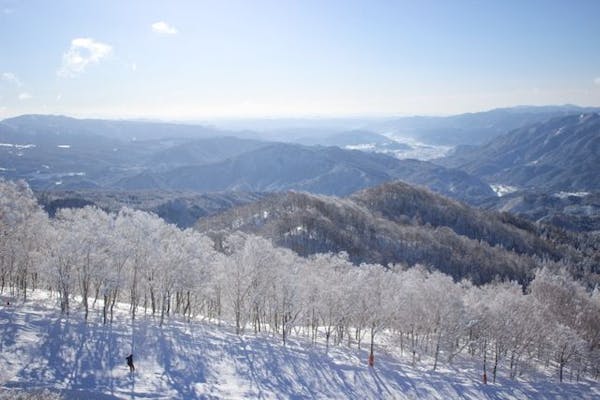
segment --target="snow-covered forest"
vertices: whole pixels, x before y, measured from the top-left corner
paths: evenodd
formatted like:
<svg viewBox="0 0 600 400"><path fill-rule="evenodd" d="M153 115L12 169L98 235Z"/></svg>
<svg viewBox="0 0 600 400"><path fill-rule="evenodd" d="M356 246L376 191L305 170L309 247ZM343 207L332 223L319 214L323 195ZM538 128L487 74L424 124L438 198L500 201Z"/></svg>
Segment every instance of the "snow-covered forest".
<svg viewBox="0 0 600 400"><path fill-rule="evenodd" d="M274 337L284 345L292 338L305 338L307 343L323 342L326 353L340 346L368 349L378 364L378 348L382 342L391 343L416 366L424 356L431 358L433 370L449 364L458 356L473 359L492 384L500 373L512 379L528 379L529 370L548 370L556 381L600 378L600 289L591 290L554 264L542 265L526 288L517 283L496 281L479 287L467 281L455 282L450 276L421 267L353 265L345 254L319 254L304 259L289 250L276 247L263 238L240 233L232 234L216 241L192 229L182 230L152 214L125 208L115 215L96 208L62 209L51 220L38 204L25 183L2 181L0 187L0 292L18 301L25 300L36 290L49 291L65 317L76 310L85 319L99 316L104 324L112 324L117 304L128 303L129 318L151 317L159 328L172 318L205 321L232 326L236 333Z"/></svg>

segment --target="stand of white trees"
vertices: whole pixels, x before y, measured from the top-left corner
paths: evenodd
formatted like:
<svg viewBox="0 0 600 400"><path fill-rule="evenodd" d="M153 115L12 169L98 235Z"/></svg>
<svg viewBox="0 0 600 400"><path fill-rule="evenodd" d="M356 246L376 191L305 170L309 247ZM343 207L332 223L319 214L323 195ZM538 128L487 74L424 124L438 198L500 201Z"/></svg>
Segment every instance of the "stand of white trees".
<svg viewBox="0 0 600 400"><path fill-rule="evenodd" d="M112 323L115 302L129 303L132 320L141 314L153 316L159 324L174 315L231 323L239 334L250 331L278 335L284 344L290 334L303 335L313 341L324 340L327 349L334 345L363 346L366 339L372 353L379 340L385 338L417 363L422 355L432 356L434 369L442 362L451 362L457 354L469 355L481 362L483 372L493 381L501 367L510 378L518 377L525 367L534 364L556 369L556 376L562 381L566 373L572 380L587 375L597 379L600 374L600 291L590 292L561 269L553 265L540 266L533 281L524 289L516 283L497 282L483 286L475 286L466 281L454 282L449 276L420 267L365 265L355 266L343 255L323 254L304 259L289 250L275 247L265 239L238 233L215 242L193 230L181 230L148 213L126 209L114 215L95 208L65 209L52 220L40 209L26 184L0 181L0 292L25 300L29 292L38 288L50 290L58 300L62 313L67 314L76 306L87 320L91 310L99 310L105 324Z"/></svg>

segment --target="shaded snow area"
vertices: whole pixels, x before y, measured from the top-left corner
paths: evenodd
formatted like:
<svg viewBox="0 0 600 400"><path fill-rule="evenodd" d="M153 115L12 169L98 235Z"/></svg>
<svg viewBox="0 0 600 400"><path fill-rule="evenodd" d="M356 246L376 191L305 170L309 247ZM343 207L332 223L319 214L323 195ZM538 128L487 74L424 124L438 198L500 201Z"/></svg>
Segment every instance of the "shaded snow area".
<svg viewBox="0 0 600 400"><path fill-rule="evenodd" d="M428 361L420 359L418 367L412 367L408 356L393 355L391 346L376 347L375 367L366 366L367 350L344 346L331 346L327 353L323 344L311 344L310 340L297 336L290 338L287 347L282 346L280 339L259 333L239 336L228 326L199 321L171 320L161 328L158 322L142 315L132 326L125 306L118 312L112 325L102 325L99 311L93 311L88 324L77 311L68 318L60 317L52 300L42 299L36 291L36 299L25 303L17 302L7 306L4 296L0 310L0 400L16 398L24 393L31 395L44 390L53 395L44 398L89 399L379 399L585 399L600 398L600 389L597 382L568 383L511 381L501 376L498 383L483 385L474 365L462 360L433 372ZM130 375L125 360L133 346L136 371Z"/></svg>

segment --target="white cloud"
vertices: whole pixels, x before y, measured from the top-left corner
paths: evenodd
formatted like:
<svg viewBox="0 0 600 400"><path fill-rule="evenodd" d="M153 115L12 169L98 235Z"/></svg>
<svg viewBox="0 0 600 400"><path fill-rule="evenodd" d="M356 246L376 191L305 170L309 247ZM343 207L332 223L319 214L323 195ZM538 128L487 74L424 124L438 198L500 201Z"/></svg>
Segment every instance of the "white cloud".
<svg viewBox="0 0 600 400"><path fill-rule="evenodd" d="M104 43L98 42L91 38L76 38L71 41L71 47L63 55L62 64L61 68L57 71L58 76L69 77L75 76L81 73L91 64L96 64L111 53L112 49L110 45Z"/></svg>
<svg viewBox="0 0 600 400"><path fill-rule="evenodd" d="M600 86L600 77L596 77L594 80L594 82L595 84Z"/></svg>
<svg viewBox="0 0 600 400"><path fill-rule="evenodd" d="M28 100L28 99L32 98L32 95L26 92L23 92L18 95L18 99L22 101L24 100Z"/></svg>
<svg viewBox="0 0 600 400"><path fill-rule="evenodd" d="M23 85L19 78L13 73L9 72L3 72L1 75L2 80L10 83L15 85L19 87Z"/></svg>
<svg viewBox="0 0 600 400"><path fill-rule="evenodd" d="M137 65L136 63L132 63L130 67L131 67L131 71L134 72L137 70Z"/></svg>
<svg viewBox="0 0 600 400"><path fill-rule="evenodd" d="M164 21L160 21L152 24L152 29L155 33L173 35L178 33L177 29L171 26L165 22Z"/></svg>

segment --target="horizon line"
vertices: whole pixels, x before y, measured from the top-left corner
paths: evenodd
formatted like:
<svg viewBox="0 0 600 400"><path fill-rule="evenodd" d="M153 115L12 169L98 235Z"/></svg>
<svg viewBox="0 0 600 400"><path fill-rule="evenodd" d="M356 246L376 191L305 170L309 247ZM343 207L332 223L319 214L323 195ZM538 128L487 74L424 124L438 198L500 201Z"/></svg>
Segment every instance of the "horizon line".
<svg viewBox="0 0 600 400"><path fill-rule="evenodd" d="M197 123L211 121L240 121L293 120L333 120L356 119L386 119L420 117L429 118L442 118L463 115L483 113L501 110L510 110L530 108L534 109L551 108L566 108L570 107L582 109L600 109L600 105L581 105L569 103L555 104L536 105L520 104L512 106L506 106L455 113L442 114L412 113L368 113L334 114L260 115L203 116L175 117L141 115L135 116L105 114L99 113L75 113L71 114L63 113L27 113L10 115L0 119L0 122L11 119L28 116L61 117L82 120L103 120L166 123Z"/></svg>

